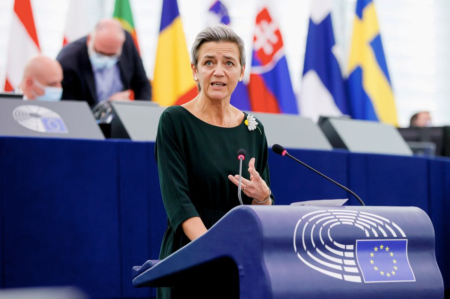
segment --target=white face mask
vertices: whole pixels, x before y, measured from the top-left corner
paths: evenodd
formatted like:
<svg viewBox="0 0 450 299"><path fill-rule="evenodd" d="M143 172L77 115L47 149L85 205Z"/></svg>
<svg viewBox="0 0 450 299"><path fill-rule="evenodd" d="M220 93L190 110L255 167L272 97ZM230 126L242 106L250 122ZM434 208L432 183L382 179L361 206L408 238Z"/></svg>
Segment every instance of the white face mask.
<svg viewBox="0 0 450 299"><path fill-rule="evenodd" d="M109 56L100 54L96 52L93 48L93 42L92 40L89 44L88 48L90 61L94 70L98 70L109 69L113 67L118 61L119 57L119 55Z"/></svg>
<svg viewBox="0 0 450 299"><path fill-rule="evenodd" d="M43 101L56 102L61 100L61 98L63 90L61 87L56 87L44 86L36 80L34 80L34 83L40 88L44 90L44 94L40 96L36 95L35 99L38 100Z"/></svg>

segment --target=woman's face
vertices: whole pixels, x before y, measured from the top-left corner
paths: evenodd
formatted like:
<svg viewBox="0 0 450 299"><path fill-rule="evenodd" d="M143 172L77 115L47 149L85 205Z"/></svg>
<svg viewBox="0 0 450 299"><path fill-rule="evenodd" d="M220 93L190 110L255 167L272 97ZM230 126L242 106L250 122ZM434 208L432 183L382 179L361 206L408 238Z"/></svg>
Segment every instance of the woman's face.
<svg viewBox="0 0 450 299"><path fill-rule="evenodd" d="M230 42L207 42L202 45L199 50L198 61L197 66L192 64L191 66L194 76L194 78L197 77L201 88L201 92L211 100L220 100L229 99L237 84L240 78L242 78L244 73L244 68L240 64L240 59L238 46L234 43Z"/></svg>

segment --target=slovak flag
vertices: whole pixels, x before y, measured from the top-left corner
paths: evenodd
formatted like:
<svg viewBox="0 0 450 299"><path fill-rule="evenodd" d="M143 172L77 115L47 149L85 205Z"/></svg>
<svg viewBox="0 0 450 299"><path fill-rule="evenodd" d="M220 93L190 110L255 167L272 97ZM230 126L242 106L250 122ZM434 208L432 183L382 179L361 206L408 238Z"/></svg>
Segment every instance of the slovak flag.
<svg viewBox="0 0 450 299"><path fill-rule="evenodd" d="M225 25L230 25L230 18L227 9L222 2L217 0L211 6L209 10L208 26L216 25L221 23ZM231 96L230 103L235 107L241 110L247 110L247 111L251 109L249 96L248 92L248 88L244 82L238 82L237 86Z"/></svg>
<svg viewBox="0 0 450 299"><path fill-rule="evenodd" d="M249 92L251 105L251 109L256 112L279 113L283 113L298 114L297 101L292 86L286 58L284 52L283 42L280 29L271 17L267 8L263 8L257 15L253 45L251 75L250 73Z"/></svg>

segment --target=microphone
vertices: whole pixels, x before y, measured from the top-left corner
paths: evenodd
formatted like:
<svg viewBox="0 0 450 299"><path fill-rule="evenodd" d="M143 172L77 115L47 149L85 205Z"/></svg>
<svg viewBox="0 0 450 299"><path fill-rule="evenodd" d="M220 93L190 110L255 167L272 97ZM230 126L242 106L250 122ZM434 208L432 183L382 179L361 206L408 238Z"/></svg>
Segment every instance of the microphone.
<svg viewBox="0 0 450 299"><path fill-rule="evenodd" d="M362 200L358 195L348 188L338 183L332 179L323 174L301 161L290 155L282 146L278 144L274 144L272 147L272 151L277 154L284 156L287 156L292 159L301 164L307 168L318 174L324 178L332 182L343 189L351 194L360 202L362 206L366 206Z"/></svg>
<svg viewBox="0 0 450 299"><path fill-rule="evenodd" d="M242 161L245 160L246 151L243 149L239 149L237 152L237 157L240 162L239 171L239 176L238 193L238 198L241 205L243 205L243 202L241 196L241 185L242 167Z"/></svg>

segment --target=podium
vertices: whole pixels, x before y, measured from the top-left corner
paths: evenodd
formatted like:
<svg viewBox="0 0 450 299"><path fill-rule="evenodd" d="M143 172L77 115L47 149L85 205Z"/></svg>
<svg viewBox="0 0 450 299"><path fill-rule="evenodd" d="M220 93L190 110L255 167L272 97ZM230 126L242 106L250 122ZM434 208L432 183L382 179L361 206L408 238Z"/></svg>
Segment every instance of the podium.
<svg viewBox="0 0 450 299"><path fill-rule="evenodd" d="M215 289L219 295L211 298L256 298L260 299L329 298L444 298L444 286L442 277L436 262L434 232L432 224L426 213L416 207L361 207L347 206L343 207L295 206L238 206L230 211L204 235L161 261L148 261L142 266L133 268L133 283L135 287L189 286L195 290L216 283Z"/></svg>

